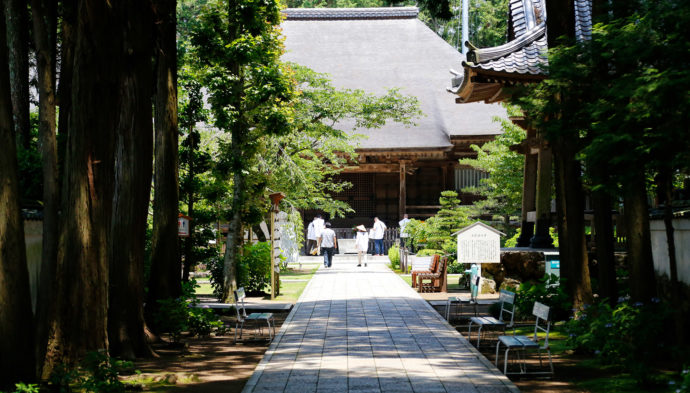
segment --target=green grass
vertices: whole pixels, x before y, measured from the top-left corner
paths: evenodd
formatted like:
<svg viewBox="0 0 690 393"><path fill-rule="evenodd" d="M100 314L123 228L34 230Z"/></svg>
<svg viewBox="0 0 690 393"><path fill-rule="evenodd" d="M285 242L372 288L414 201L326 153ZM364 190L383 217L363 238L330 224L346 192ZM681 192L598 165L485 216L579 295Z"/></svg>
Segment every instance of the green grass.
<svg viewBox="0 0 690 393"><path fill-rule="evenodd" d="M294 265L290 266L287 271L280 272L281 283L280 290L280 295L275 298L276 301L296 301L302 293L310 280L318 269L321 264L302 264L302 269L298 270ZM303 281L284 281L281 279L298 280L305 280ZM264 298L270 299L270 295Z"/></svg>
<svg viewBox="0 0 690 393"><path fill-rule="evenodd" d="M196 295L205 295L203 296L209 295L213 295L213 288L211 284L209 283L200 283L202 284L198 284L198 286L195 291Z"/></svg>

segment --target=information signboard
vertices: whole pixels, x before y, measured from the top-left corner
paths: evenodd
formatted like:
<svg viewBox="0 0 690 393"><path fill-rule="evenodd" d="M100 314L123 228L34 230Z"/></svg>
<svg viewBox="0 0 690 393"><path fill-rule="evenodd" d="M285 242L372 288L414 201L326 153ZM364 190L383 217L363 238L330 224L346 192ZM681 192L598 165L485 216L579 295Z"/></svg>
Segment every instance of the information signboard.
<svg viewBox="0 0 690 393"><path fill-rule="evenodd" d="M457 241L458 263L500 263L500 237L503 233L481 222L477 222L455 233L457 237Z"/></svg>

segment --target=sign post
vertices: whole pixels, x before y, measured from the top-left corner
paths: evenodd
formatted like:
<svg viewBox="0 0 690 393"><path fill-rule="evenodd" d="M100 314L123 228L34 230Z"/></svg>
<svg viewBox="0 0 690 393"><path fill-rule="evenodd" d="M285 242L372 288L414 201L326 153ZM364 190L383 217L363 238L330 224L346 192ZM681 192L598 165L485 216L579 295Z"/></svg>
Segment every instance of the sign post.
<svg viewBox="0 0 690 393"><path fill-rule="evenodd" d="M280 285L276 282L279 277L279 264L276 264L275 241L275 218L276 214L279 210L279 202L286 196L282 193L274 193L269 195L272 203L270 221L270 242L271 250L270 254L271 262L271 300L274 300L278 290Z"/></svg>
<svg viewBox="0 0 690 393"><path fill-rule="evenodd" d="M480 222L476 222L453 234L457 236L457 243L458 263L472 264L472 268L465 273L471 273L471 286L472 298L476 299L477 294L480 287L481 277L481 263L500 263L500 236L505 236L505 234L487 225Z"/></svg>

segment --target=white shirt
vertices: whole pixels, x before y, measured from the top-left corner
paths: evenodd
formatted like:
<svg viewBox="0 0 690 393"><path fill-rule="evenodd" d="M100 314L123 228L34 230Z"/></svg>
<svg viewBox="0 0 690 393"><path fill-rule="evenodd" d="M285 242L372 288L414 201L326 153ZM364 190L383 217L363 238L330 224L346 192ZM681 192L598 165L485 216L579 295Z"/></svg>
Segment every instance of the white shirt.
<svg viewBox="0 0 690 393"><path fill-rule="evenodd" d="M356 239L355 244L357 251L366 252L368 249L369 237L367 233L368 232L364 232L358 231L356 235Z"/></svg>
<svg viewBox="0 0 690 393"><path fill-rule="evenodd" d="M323 219L319 218L315 218L312 223L314 224L314 229L316 238L321 237L321 235L324 230L325 226L325 222Z"/></svg>
<svg viewBox="0 0 690 393"><path fill-rule="evenodd" d="M383 239L386 226L381 220L379 220L374 223L373 229L373 233L372 238L375 240L379 239Z"/></svg>
<svg viewBox="0 0 690 393"><path fill-rule="evenodd" d="M411 221L409 218L405 218L400 221L399 220L400 233L400 237L409 237L409 234L406 233L405 230L406 225Z"/></svg>
<svg viewBox="0 0 690 393"><path fill-rule="evenodd" d="M331 229L329 228L325 228L321 234L321 242L320 247L323 248L331 248L335 247L335 240L336 236L335 232Z"/></svg>
<svg viewBox="0 0 690 393"><path fill-rule="evenodd" d="M317 240L317 238L314 226L314 222L312 222L308 225L307 238L309 240Z"/></svg>

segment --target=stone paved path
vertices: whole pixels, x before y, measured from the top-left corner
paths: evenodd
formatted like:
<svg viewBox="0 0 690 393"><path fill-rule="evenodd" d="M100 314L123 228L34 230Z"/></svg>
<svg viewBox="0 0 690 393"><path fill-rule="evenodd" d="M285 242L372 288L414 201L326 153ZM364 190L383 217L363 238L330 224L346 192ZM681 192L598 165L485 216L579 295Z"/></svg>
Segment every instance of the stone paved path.
<svg viewBox="0 0 690 393"><path fill-rule="evenodd" d="M370 264L368 268L358 268L352 263L340 263L329 269L321 268L310 282L243 391L246 392L518 392L517 388L482 356L424 300L401 279L380 263Z"/></svg>

